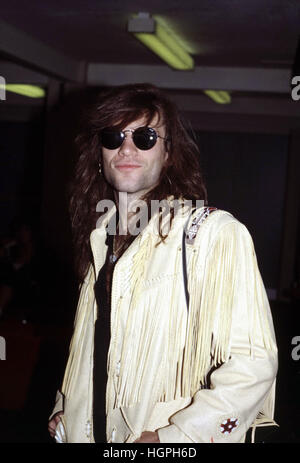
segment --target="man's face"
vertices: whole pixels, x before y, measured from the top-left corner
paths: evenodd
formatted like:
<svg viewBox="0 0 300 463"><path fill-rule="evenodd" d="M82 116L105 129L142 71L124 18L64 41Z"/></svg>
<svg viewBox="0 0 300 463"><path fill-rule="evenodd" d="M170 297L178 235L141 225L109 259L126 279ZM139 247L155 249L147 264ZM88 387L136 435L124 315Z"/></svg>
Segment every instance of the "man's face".
<svg viewBox="0 0 300 463"><path fill-rule="evenodd" d="M112 150L102 147L102 170L107 181L113 188L115 192L125 192L139 198L152 188L157 185L161 171L168 157L165 145L165 141L161 138L157 138L156 144L149 150L141 150L136 147L133 141L131 132L126 132L126 137L122 144L119 148ZM160 137L166 137L164 125L158 125L158 118L156 117L151 122L149 126L155 130ZM123 128L123 130L133 130L146 125L145 119L141 118Z"/></svg>

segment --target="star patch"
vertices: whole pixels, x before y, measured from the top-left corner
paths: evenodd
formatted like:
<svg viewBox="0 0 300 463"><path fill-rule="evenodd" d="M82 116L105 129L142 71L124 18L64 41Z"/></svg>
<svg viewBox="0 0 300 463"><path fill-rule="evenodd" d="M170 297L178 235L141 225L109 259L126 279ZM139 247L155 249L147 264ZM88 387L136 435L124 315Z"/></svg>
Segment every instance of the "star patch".
<svg viewBox="0 0 300 463"><path fill-rule="evenodd" d="M228 419L223 421L220 426L220 430L223 435L225 435L229 434L238 426L239 422L237 418L233 417L232 418L228 418Z"/></svg>

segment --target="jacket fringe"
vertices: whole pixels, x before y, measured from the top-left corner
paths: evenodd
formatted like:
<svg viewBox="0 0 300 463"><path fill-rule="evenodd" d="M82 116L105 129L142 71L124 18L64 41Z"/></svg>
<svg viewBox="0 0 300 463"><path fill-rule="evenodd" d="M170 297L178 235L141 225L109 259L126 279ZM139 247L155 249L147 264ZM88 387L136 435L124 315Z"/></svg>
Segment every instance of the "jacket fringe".
<svg viewBox="0 0 300 463"><path fill-rule="evenodd" d="M164 278L165 286L158 285L151 287L151 291L143 291L151 253L154 248L154 238L151 233L141 236L138 252L133 256L130 274L131 297L122 344L119 375L116 384L117 391L115 404L107 403L107 409L132 406L142 400L148 371L152 361L151 354L155 346L163 344L161 363L157 370L156 387L151 397L152 403L175 400L180 397L192 397L201 388L207 386L207 377L212 367L228 361L230 357L232 316L238 292L239 262L244 259L243 268L247 269L247 283L248 293L246 297L249 332L249 355L254 355L256 342L268 349L276 350L270 321L267 313L268 303L264 288L257 274L256 259L251 238L247 231L241 232L241 223L234 226L224 225L209 249L201 250L199 235L192 248L188 265L190 302L188 311L185 302L183 287L181 246L177 248L174 273L168 278ZM85 328L88 318L86 307L91 306L90 302L93 295L93 269L91 268L80 296L79 304L62 391L66 395L70 394L72 385L76 383L76 377L80 374L79 367ZM116 359L115 344L111 342L108 363L112 368ZM117 306L115 323L117 328L122 318ZM164 300L172 302L164 305Z"/></svg>
<svg viewBox="0 0 300 463"><path fill-rule="evenodd" d="M79 360L81 357L82 352L84 348L84 340L85 338L84 333L86 329L89 317L89 312L86 307L93 307L94 295L93 296L94 278L94 271L92 266L90 266L88 273L81 287L74 323L74 330L69 349L69 356L65 371L61 392L67 397L70 396L72 385L76 384L76 380L80 373L80 364Z"/></svg>
<svg viewBox="0 0 300 463"><path fill-rule="evenodd" d="M232 314L236 296L240 257L247 260L246 267L249 271L249 293L247 297L248 302L249 334L249 355L254 355L254 345L258 340L268 349L273 349L274 345L266 309L268 303L262 285L257 288L257 276L255 272L256 259L249 236L241 249L240 237L241 232L225 226L207 255L204 267L201 267L201 255L195 247L190 260L188 271L189 277L190 306L188 312L186 306L178 311L178 301L182 292L181 247L178 247L175 263L175 273L164 288L164 294L161 294L161 287L155 292L152 288L151 296L140 298L148 260L153 245L151 235L144 240L133 261L132 276L132 287L133 291L123 344L116 407L127 407L141 401L143 394L143 385L146 380L152 350L160 334L163 324L166 324L165 348L157 379L156 397L153 390L153 401L170 401L182 397L192 397L199 389L207 385L207 376L212 367L228 361L230 353ZM169 307L164 307L163 299L171 300Z"/></svg>

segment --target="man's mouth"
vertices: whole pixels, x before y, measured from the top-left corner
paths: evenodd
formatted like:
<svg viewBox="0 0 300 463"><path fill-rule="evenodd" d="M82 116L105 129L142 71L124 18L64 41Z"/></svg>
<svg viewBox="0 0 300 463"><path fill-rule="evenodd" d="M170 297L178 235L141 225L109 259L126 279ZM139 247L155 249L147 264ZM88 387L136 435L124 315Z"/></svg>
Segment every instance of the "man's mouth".
<svg viewBox="0 0 300 463"><path fill-rule="evenodd" d="M115 168L119 170L131 170L136 169L141 167L141 165L133 164L129 163L125 163L123 164L119 164L115 165Z"/></svg>

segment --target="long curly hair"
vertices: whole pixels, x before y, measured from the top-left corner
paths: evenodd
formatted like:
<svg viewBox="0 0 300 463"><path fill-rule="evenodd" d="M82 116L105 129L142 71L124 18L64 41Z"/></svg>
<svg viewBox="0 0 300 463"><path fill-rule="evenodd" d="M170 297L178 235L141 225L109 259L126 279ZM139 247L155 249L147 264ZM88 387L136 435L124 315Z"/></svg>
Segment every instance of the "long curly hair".
<svg viewBox="0 0 300 463"><path fill-rule="evenodd" d="M165 93L155 86L150 84L132 84L112 88L101 93L99 97L86 114L82 130L75 140L79 154L70 190L70 212L75 252L75 266L80 282L84 277L92 260L92 256L89 239L99 217L96 206L101 199L114 199L113 190L103 176L99 174L99 162L101 162L101 141L99 134L103 128L114 126L121 129L143 116L148 126L155 116L165 124L169 156L160 176L159 183L142 198L149 205L152 199L163 200L171 195L176 199L191 200L194 204L198 200L203 200L207 204L207 194L200 166L200 157L198 147L182 119L176 106Z"/></svg>

